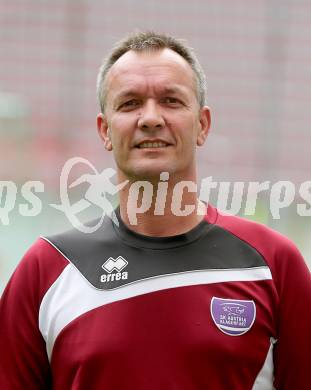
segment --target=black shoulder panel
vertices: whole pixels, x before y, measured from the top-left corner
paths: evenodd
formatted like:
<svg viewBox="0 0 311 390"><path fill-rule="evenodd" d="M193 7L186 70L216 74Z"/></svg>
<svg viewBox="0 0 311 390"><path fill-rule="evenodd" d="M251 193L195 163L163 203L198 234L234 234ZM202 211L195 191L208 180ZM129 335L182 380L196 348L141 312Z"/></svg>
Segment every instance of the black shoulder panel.
<svg viewBox="0 0 311 390"><path fill-rule="evenodd" d="M153 248L140 246L131 244L128 240L124 240L118 233L118 229L109 218L105 218L103 225L94 233L86 234L74 229L61 234L45 238L63 254L83 275L95 288L106 290L114 289L133 282L152 277L194 271L228 269L241 269L266 266L264 259L254 248L221 227L204 222L200 228L202 230L199 236L194 240L185 244L181 239L182 235L178 236L177 244L168 247L165 243L168 238L163 238L163 246L161 246L161 238L157 238L157 246ZM168 241L172 244L172 236Z"/></svg>

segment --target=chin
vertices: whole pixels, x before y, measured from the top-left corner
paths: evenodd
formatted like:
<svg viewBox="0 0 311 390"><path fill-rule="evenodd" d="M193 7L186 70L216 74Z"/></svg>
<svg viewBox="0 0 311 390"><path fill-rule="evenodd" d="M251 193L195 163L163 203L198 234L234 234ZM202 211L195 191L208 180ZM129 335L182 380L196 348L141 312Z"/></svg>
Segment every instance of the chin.
<svg viewBox="0 0 311 390"><path fill-rule="evenodd" d="M144 180L151 180L158 179L159 181L160 174L163 172L169 172L169 174L174 173L174 169L172 169L172 165L162 164L157 164L153 161L154 162L147 163L143 165L133 167L131 170L129 166L128 166L125 173L129 177L134 177L135 179Z"/></svg>

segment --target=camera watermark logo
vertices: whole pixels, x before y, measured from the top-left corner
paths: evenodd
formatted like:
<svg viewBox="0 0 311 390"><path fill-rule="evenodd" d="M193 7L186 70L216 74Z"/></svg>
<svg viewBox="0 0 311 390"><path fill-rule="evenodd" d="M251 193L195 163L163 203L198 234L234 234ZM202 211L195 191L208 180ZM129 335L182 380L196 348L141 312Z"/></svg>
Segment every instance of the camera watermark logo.
<svg viewBox="0 0 311 390"><path fill-rule="evenodd" d="M79 230L85 233L91 233L97 230L102 224L105 216L111 218L116 225L119 225L112 203L107 197L107 195L115 196L128 182L128 180L116 185L111 181L112 177L117 173L114 169L110 168L104 169L100 174L97 170L88 160L80 157L75 157L68 160L63 167L60 177L60 198L61 202L59 205L55 204L50 204L50 206L64 213L72 225ZM79 213L91 206L92 204L101 208L102 214L98 222L93 226L87 226L81 223L77 215ZM84 198L71 205L67 189L73 188L83 183L88 183L89 186L85 193ZM89 167L94 172L84 174L68 185L69 176L71 171L76 164L83 164Z"/></svg>

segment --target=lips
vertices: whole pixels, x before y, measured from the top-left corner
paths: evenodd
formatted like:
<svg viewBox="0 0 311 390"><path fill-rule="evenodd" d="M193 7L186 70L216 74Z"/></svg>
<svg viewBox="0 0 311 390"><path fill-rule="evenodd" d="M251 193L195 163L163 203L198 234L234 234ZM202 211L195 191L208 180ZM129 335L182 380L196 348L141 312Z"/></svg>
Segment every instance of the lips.
<svg viewBox="0 0 311 390"><path fill-rule="evenodd" d="M171 145L167 142L162 140L144 140L137 144L136 147L141 149L148 148L164 148Z"/></svg>

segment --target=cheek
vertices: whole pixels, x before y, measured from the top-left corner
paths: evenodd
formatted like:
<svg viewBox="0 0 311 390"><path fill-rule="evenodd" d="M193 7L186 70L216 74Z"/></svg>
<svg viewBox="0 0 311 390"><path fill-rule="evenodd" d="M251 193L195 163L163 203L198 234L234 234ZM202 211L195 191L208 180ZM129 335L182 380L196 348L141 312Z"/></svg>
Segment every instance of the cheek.
<svg viewBox="0 0 311 390"><path fill-rule="evenodd" d="M112 142L116 145L118 145L122 144L127 141L127 138L132 136L133 130L135 128L134 124L132 120L126 116L127 117L117 117L112 119L110 123L110 126Z"/></svg>
<svg viewBox="0 0 311 390"><path fill-rule="evenodd" d="M190 145L196 144L197 137L198 131L198 123L195 117L181 116L178 121L175 121L175 123L172 128L180 129L178 130L176 134L183 144Z"/></svg>
<svg viewBox="0 0 311 390"><path fill-rule="evenodd" d="M119 115L111 119L110 125L111 129L111 132L117 135L118 135L118 137L122 136L126 136L126 134L129 134L135 127L135 122L136 124L135 118L134 118L130 115Z"/></svg>
<svg viewBox="0 0 311 390"><path fill-rule="evenodd" d="M113 147L114 157L116 161L123 165L130 157L130 151L133 140L137 126L136 125L136 119L131 115L117 115L112 118L110 123L112 147Z"/></svg>

